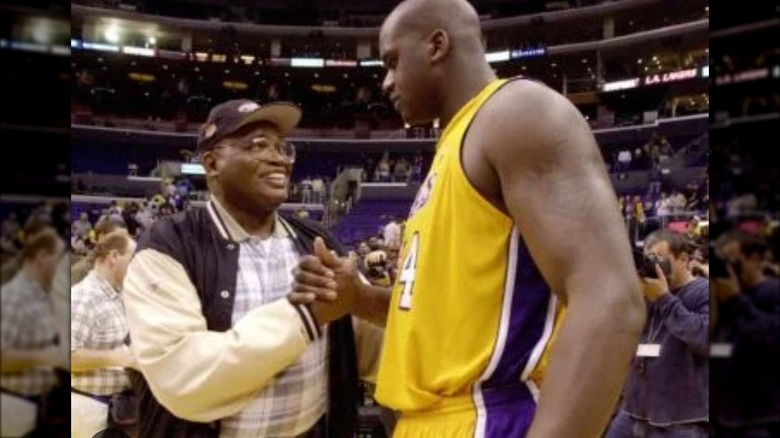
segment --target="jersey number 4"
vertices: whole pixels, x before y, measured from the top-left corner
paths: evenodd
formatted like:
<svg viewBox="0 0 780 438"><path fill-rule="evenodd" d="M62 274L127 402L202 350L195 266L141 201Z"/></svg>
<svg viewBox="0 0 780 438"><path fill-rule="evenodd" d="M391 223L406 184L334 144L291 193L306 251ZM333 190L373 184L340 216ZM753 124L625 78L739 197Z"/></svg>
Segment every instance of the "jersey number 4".
<svg viewBox="0 0 780 438"><path fill-rule="evenodd" d="M399 281L403 288L399 302L400 309L404 310L408 310L411 308L411 304L416 272L417 259L419 244L419 234L417 232L413 234L409 252L403 264L403 266Z"/></svg>

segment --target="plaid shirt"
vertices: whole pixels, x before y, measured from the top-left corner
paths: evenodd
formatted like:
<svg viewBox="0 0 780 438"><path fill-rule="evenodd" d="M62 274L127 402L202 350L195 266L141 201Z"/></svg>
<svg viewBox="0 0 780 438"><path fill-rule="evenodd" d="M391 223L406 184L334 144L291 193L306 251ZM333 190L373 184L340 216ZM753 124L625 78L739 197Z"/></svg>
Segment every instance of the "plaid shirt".
<svg viewBox="0 0 780 438"><path fill-rule="evenodd" d="M44 290L42 286L22 269L10 282L3 286L1 311L2 317L1 329L2 350L41 350L57 345L58 335L53 301L50 293ZM1 373L0 386L5 389L29 396L43 395L58 383L53 368L41 367L15 373Z"/></svg>
<svg viewBox="0 0 780 438"><path fill-rule="evenodd" d="M72 287L71 296L71 351L82 350L111 350L123 345L128 335L128 329L123 302L120 295L108 281L99 277L93 269L84 280ZM94 395L109 395L119 393L131 386L123 368L119 367L112 367L71 374L71 384L73 388Z"/></svg>
<svg viewBox="0 0 780 438"><path fill-rule="evenodd" d="M221 420L221 437L295 437L309 430L325 414L327 402L327 389L326 334L312 344L293 364L279 374L238 414ZM289 295L293 281L292 271L298 265L299 255L281 220L277 220L275 234L264 240L247 235L215 200L215 206L233 239L239 242L239 265L235 300L232 318L234 324L256 307L284 298Z"/></svg>

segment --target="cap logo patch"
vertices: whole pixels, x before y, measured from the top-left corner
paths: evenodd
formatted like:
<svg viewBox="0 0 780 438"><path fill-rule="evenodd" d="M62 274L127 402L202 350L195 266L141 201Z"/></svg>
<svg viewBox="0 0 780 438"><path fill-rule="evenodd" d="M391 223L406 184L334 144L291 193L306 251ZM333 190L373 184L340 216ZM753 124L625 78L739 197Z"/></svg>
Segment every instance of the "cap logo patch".
<svg viewBox="0 0 780 438"><path fill-rule="evenodd" d="M259 109L259 105L256 103L252 102L248 102L238 107L238 111L242 113L249 113Z"/></svg>
<svg viewBox="0 0 780 438"><path fill-rule="evenodd" d="M205 127L204 132L204 137L207 139L212 137L216 132L217 128L215 124L214 123L210 123Z"/></svg>

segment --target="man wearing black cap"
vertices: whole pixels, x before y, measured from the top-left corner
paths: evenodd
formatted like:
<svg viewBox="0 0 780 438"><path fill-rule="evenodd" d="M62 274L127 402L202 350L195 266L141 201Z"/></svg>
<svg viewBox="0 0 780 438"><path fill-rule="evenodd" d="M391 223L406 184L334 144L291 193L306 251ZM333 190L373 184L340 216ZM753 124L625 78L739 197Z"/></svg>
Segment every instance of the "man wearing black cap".
<svg viewBox="0 0 780 438"><path fill-rule="evenodd" d="M131 380L139 398L139 437L301 437L350 437L355 423L358 375L373 372L382 331L345 316L355 298L344 293L327 304L295 305L286 299L292 288L294 270L300 257L312 251L314 238L322 237L330 247L344 253L342 246L317 224L295 218L283 219L276 212L287 197L292 164L295 159L295 146L284 141L284 135L296 126L302 114L293 104L275 103L262 106L248 100L233 100L214 107L199 133L198 148L211 196L206 208L187 211L159 220L143 235L126 277L124 294L131 344L143 374L131 372Z"/></svg>

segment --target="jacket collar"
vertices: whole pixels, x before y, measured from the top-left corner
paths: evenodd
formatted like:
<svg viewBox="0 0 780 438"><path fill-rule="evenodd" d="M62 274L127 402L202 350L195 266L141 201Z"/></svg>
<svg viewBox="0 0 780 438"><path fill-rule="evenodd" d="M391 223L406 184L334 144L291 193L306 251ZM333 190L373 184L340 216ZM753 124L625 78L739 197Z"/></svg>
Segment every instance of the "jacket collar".
<svg viewBox="0 0 780 438"><path fill-rule="evenodd" d="M209 216L219 232L224 239L236 242L242 242L248 240L252 237L229 213L219 201L214 196L210 196L207 206ZM276 212L275 217L274 231L272 236L280 238L290 237L295 238L295 233L287 222Z"/></svg>

